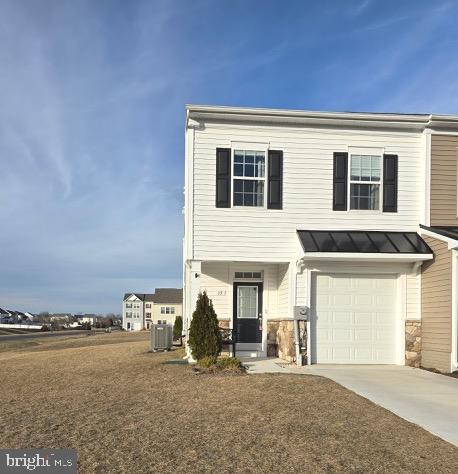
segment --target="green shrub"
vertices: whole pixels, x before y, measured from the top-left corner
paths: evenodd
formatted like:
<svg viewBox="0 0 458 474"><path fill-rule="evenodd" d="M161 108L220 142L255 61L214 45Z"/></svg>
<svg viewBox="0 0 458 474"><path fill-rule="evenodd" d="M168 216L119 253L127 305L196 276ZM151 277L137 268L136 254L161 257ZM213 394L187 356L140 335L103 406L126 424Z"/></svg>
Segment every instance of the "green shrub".
<svg viewBox="0 0 458 474"><path fill-rule="evenodd" d="M234 371L239 371L243 369L243 367L241 361L236 357L225 357L218 359L216 362L217 367L221 370Z"/></svg>
<svg viewBox="0 0 458 474"><path fill-rule="evenodd" d="M217 365L217 358L212 356L206 356L208 357L204 357L198 360L197 365L202 368L209 368Z"/></svg>
<svg viewBox="0 0 458 474"><path fill-rule="evenodd" d="M177 316L174 323L173 332L173 338L174 340L178 340L182 337L183 321L183 320L181 316Z"/></svg>
<svg viewBox="0 0 458 474"><path fill-rule="evenodd" d="M196 304L196 308L193 314L189 332L189 344L194 358L199 360L205 357L217 357L221 351L222 341L216 314L214 310L212 302L205 292L199 294Z"/></svg>

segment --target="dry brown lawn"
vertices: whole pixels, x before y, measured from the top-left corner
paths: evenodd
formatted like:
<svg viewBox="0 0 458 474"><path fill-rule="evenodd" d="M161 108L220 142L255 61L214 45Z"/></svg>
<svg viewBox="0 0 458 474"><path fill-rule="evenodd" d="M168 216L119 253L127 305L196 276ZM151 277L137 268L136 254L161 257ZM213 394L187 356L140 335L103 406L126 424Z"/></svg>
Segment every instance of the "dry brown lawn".
<svg viewBox="0 0 458 474"><path fill-rule="evenodd" d="M28 347L10 346L12 350L0 353L0 397L2 404L0 415L0 446L5 448L36 447L74 447L78 450L79 472L127 472L336 472L458 472L458 449L410 423L324 378L311 376L273 374L232 376L193 375L188 366L164 364L167 360L178 359L183 353L156 354L148 353L147 334L112 333L67 340L47 340Z"/></svg>

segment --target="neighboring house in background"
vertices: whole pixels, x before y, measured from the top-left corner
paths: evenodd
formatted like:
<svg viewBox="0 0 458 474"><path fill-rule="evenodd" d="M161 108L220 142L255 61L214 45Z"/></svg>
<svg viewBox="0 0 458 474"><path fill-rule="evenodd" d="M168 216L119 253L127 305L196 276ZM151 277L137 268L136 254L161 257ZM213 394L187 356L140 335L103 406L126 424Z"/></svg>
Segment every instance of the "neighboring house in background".
<svg viewBox="0 0 458 474"><path fill-rule="evenodd" d="M10 322L11 316L11 315L8 311L1 308L0 309L0 323L6 323Z"/></svg>
<svg viewBox="0 0 458 474"><path fill-rule="evenodd" d="M157 288L154 294L132 293L125 293L123 301L123 312L122 327L126 330L140 330L144 329L149 330L152 323L174 324L176 316L182 316L182 289L168 288Z"/></svg>
<svg viewBox="0 0 458 474"><path fill-rule="evenodd" d="M152 320L154 324L161 323L171 324L173 325L177 316L183 317L183 290L174 288L157 288L153 296L152 313Z"/></svg>
<svg viewBox="0 0 458 474"><path fill-rule="evenodd" d="M122 328L131 331L146 329L146 324L144 316L144 305L145 299L149 299L153 294L133 293L125 293L123 300L123 319Z"/></svg>
<svg viewBox="0 0 458 474"><path fill-rule="evenodd" d="M187 106L186 130L184 274L184 330L188 331L198 292L206 290L212 301L222 327L233 328L237 338L236 352L240 355L259 356L279 356L291 361L301 356L299 343L306 345L307 363L326 363L419 365L423 355L423 365L447 371L456 369L457 324L456 277L455 238L434 226L457 226L457 177L458 117L421 115L316 112L223 107ZM306 337L301 340L294 336L295 306L304 308L307 314ZM449 275L449 284L441 275Z"/></svg>
<svg viewBox="0 0 458 474"><path fill-rule="evenodd" d="M10 310L7 310L10 315L10 317L9 322L14 323L18 323L20 318L19 313L19 312L14 310L8 309Z"/></svg>
<svg viewBox="0 0 458 474"><path fill-rule="evenodd" d="M83 314L81 315L76 315L75 317L78 324L89 323L94 326L97 321L97 315L93 314ZM69 320L68 322L70 323L71 321Z"/></svg>

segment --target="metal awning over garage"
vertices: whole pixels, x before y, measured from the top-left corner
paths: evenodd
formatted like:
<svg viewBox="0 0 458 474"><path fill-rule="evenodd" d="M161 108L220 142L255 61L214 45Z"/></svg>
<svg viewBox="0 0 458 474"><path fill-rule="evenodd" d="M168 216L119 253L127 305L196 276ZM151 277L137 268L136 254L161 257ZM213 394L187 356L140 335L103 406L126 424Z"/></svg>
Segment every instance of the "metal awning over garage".
<svg viewBox="0 0 458 474"><path fill-rule="evenodd" d="M422 238L415 232L356 231L312 230L298 230L297 233L303 250L305 254L303 258L309 260L323 259L342 260L354 259L378 261L397 261L412 262L432 259L433 252Z"/></svg>

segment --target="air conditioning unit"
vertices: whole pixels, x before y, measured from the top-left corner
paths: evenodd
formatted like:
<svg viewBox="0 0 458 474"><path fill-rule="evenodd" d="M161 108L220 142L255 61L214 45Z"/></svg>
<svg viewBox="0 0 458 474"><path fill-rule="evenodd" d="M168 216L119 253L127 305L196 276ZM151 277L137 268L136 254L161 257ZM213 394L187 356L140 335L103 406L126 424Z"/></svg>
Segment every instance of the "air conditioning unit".
<svg viewBox="0 0 458 474"><path fill-rule="evenodd" d="M173 326L169 324L152 324L151 329L151 351L155 352L160 350L167 351L171 349L173 344Z"/></svg>

